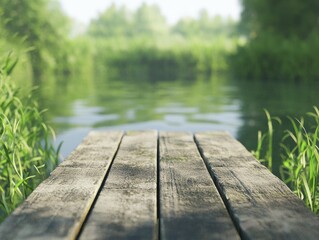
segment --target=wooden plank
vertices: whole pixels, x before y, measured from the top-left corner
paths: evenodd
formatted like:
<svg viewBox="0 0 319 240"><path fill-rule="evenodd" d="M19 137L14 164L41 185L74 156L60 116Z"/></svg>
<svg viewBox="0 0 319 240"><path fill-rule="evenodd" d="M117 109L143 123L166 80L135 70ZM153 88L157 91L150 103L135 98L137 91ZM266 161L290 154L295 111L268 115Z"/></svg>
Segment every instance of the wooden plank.
<svg viewBox="0 0 319 240"><path fill-rule="evenodd" d="M161 239L239 239L239 236L216 189L203 161L200 156L192 135L185 133L160 133L160 194L160 233Z"/></svg>
<svg viewBox="0 0 319 240"><path fill-rule="evenodd" d="M156 202L157 191L156 187L157 179L157 131L146 131L144 132L129 132L123 138L121 145L105 184L97 200L91 213L88 218L79 239L155 239L157 236L157 211Z"/></svg>
<svg viewBox="0 0 319 240"><path fill-rule="evenodd" d="M110 165L120 143L123 132L105 132L103 133L91 133L77 149L59 166L52 172L51 176L39 185L20 207L15 210L0 226L0 233L1 239L72 239L76 237L87 214L102 183L109 166Z"/></svg>
<svg viewBox="0 0 319 240"><path fill-rule="evenodd" d="M301 200L297 198L283 182L271 173L254 158L242 145L227 134L223 133L199 133L194 135L202 155L221 193L236 224L240 229L241 236L245 239L317 239L319 235L319 219L306 208Z"/></svg>

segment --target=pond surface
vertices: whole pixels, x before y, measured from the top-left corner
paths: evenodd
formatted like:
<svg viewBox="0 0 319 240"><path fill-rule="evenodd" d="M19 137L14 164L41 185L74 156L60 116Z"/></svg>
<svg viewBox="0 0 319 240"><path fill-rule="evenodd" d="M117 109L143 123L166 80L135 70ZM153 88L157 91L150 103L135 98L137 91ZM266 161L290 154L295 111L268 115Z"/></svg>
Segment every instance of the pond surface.
<svg viewBox="0 0 319 240"><path fill-rule="evenodd" d="M63 140L61 152L62 158L66 157L82 140L91 130L144 130L148 129L195 132L202 131L226 131L239 140L250 150L255 149L257 138L257 131L266 129L267 122L263 109L268 109L273 116L278 116L284 119L286 115L295 116L300 116L312 110L313 105L319 106L318 89L318 84L302 84L267 82L237 81L225 75L220 74L207 78L200 78L192 80L168 80L154 81L147 79L112 77L99 76L68 80L59 87L49 91L44 89L42 95L42 107L49 109L49 118L57 133L57 144ZM284 129L288 121L284 122L283 126L277 127Z"/></svg>

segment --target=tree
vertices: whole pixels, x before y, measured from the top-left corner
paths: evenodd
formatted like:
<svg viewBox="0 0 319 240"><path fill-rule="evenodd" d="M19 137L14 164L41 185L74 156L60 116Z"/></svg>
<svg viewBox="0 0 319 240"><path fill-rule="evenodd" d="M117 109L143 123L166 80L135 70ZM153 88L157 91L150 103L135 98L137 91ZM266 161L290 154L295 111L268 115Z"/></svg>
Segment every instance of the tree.
<svg viewBox="0 0 319 240"><path fill-rule="evenodd" d="M194 37L198 37L210 40L217 37L224 36L230 36L234 31L235 26L235 22L230 19L225 19L218 15L213 17L209 16L207 10L201 10L199 14L199 19L187 18L183 18L177 22L177 24L172 28L173 33L180 35L186 38Z"/></svg>
<svg viewBox="0 0 319 240"><path fill-rule="evenodd" d="M319 74L318 68L319 58L319 0L307 0L309 1L297 0L242 0L243 8L241 24L241 28L244 33L249 36L247 44L237 48L237 53L232 60L233 69L237 77L249 79L270 80L289 80L298 82L303 81L318 80Z"/></svg>
<svg viewBox="0 0 319 240"><path fill-rule="evenodd" d="M198 25L196 21L196 20L193 19L188 17L186 18L187 17L180 19L175 25L172 30L173 32L174 33L182 36L186 38L193 36L198 36Z"/></svg>
<svg viewBox="0 0 319 240"><path fill-rule="evenodd" d="M46 62L49 57L58 62L58 56L66 56L62 52L64 48L66 28L68 20L62 13L61 9L57 3L49 0L34 0L30 1L10 0L0 0L0 27L6 32L6 38L23 45L28 49L32 49L29 53L31 65L32 65L33 78L36 84L42 79L42 74L47 65Z"/></svg>
<svg viewBox="0 0 319 240"><path fill-rule="evenodd" d="M264 32L270 32L287 38L295 36L299 38L305 38L314 32L318 32L319 28L319 0L288 0L242 0L243 7L242 18L242 29L247 33L255 35L261 34Z"/></svg>
<svg viewBox="0 0 319 240"><path fill-rule="evenodd" d="M155 5L148 5L144 3L133 13L127 10L124 6L118 7L114 4L113 4L95 19L91 22L88 30L88 34L95 38L111 38L122 37L126 38L137 37L148 37L159 36L168 33L168 27L165 19L161 13L159 7Z"/></svg>
<svg viewBox="0 0 319 240"><path fill-rule="evenodd" d="M168 33L168 28L165 17L162 14L159 7L156 5L148 5L144 3L137 9L137 10L135 14L134 15L134 27L137 35L148 36L160 36Z"/></svg>
<svg viewBox="0 0 319 240"><path fill-rule="evenodd" d="M119 8L113 3L110 7L103 12L95 19L91 21L88 31L89 35L96 38L101 38L122 37L131 37L133 29L130 13L124 6Z"/></svg>

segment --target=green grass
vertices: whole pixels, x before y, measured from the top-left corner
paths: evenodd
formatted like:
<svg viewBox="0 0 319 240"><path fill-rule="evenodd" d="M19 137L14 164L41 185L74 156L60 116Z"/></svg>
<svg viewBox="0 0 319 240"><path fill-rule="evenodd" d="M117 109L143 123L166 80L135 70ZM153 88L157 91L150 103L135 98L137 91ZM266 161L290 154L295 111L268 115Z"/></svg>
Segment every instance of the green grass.
<svg viewBox="0 0 319 240"><path fill-rule="evenodd" d="M314 213L319 214L319 111L317 107L314 107L314 112L307 113L307 118L295 119L288 117L291 124L291 128L284 131L280 145L282 152L280 157L282 161L280 168L281 179L287 184L298 197L302 199L305 203ZM272 171L272 154L273 144L272 140L273 136L273 118L271 118L269 113L266 111L268 122L268 132L263 134L259 131L258 138L257 150L253 152L256 158L258 159Z"/></svg>
<svg viewBox="0 0 319 240"><path fill-rule="evenodd" d="M40 182L44 180L57 164L58 160L58 152L53 147L51 140L54 135L53 131L45 122L43 116L43 111L39 111L36 101L33 98L31 93L27 96L21 96L18 90L10 81L9 75L12 71L18 60L12 60L12 55L5 59L0 71L0 222L15 209L33 190Z"/></svg>
<svg viewBox="0 0 319 240"><path fill-rule="evenodd" d="M268 132L263 134L261 131L258 131L258 136L257 147L256 151L252 151L253 155L263 164L271 171L273 171L273 136L274 132L273 121L278 121L276 122L281 123L280 119L276 117L271 117L269 112L266 110L264 110L267 118L267 122Z"/></svg>

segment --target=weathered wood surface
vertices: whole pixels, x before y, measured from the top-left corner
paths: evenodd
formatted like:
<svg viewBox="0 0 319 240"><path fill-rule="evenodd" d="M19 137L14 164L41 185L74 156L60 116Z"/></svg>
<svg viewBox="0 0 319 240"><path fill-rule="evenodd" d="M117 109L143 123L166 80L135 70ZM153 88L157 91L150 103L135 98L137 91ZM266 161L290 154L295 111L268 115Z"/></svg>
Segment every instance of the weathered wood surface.
<svg viewBox="0 0 319 240"><path fill-rule="evenodd" d="M153 239L157 238L157 150L157 131L149 131L147 132L129 132L123 138L120 148L114 161L104 186L88 218L79 239Z"/></svg>
<svg viewBox="0 0 319 240"><path fill-rule="evenodd" d="M0 240L25 239L72 239L76 237L100 187L106 173L121 140L122 132L110 132L108 133L93 133L77 148L75 152L56 169L47 180L40 184L20 207L0 225Z"/></svg>
<svg viewBox="0 0 319 240"><path fill-rule="evenodd" d="M200 156L192 135L185 133L161 133L159 141L160 143L159 155L160 175L160 200L160 233L161 239L240 239L216 188Z"/></svg>
<svg viewBox="0 0 319 240"><path fill-rule="evenodd" d="M161 133L159 138L157 131L127 132L107 132L93 133L35 190L19 208L0 225L0 239L156 239L306 239L319 239L319 221L289 189L286 185L256 161L242 145L225 133L201 133L195 134L167 132Z"/></svg>
<svg viewBox="0 0 319 240"><path fill-rule="evenodd" d="M319 221L289 189L286 185L255 160L249 152L239 143L227 134L219 133L198 133L195 137L202 155L225 201L230 213L240 230L241 237L245 239L319 239Z"/></svg>

